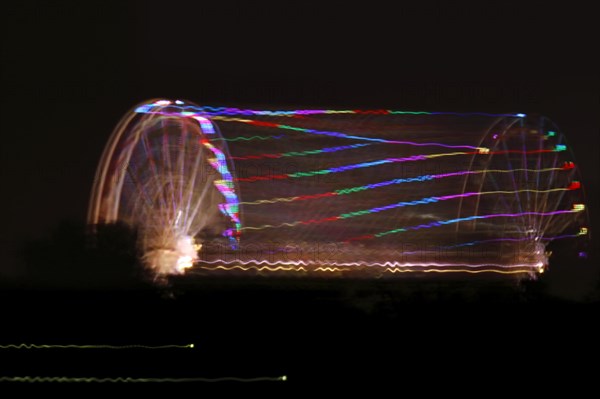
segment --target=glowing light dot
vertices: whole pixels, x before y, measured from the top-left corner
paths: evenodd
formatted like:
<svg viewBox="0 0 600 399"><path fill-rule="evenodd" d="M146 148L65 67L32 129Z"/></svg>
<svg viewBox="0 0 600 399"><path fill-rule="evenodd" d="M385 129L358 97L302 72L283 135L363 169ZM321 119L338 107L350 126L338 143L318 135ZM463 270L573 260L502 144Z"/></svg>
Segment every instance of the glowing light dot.
<svg viewBox="0 0 600 399"><path fill-rule="evenodd" d="M190 344L189 347L190 348L194 349L192 348L194 348L194 344Z"/></svg>
<svg viewBox="0 0 600 399"><path fill-rule="evenodd" d="M171 101L167 100L160 100L153 103L156 105L163 106L167 106L171 104Z"/></svg>
<svg viewBox="0 0 600 399"><path fill-rule="evenodd" d="M573 211L577 211L577 212L585 210L585 205L583 204L573 204Z"/></svg>
<svg viewBox="0 0 600 399"><path fill-rule="evenodd" d="M180 100L176 100L175 103L175 104L180 105L184 104L184 102Z"/></svg>
<svg viewBox="0 0 600 399"><path fill-rule="evenodd" d="M191 268L193 265L193 258L190 256L180 256L177 261L176 266L175 268L177 272L182 273L186 270L184 269Z"/></svg>
<svg viewBox="0 0 600 399"><path fill-rule="evenodd" d="M555 147L555 151L559 152L561 151L565 151L566 149L566 145L562 144L557 144Z"/></svg>
<svg viewBox="0 0 600 399"><path fill-rule="evenodd" d="M514 116L521 118L526 117L526 114L522 113L519 113Z"/></svg>
<svg viewBox="0 0 600 399"><path fill-rule="evenodd" d="M490 149L489 148L481 147L477 149L479 154L488 154L490 153Z"/></svg>
<svg viewBox="0 0 600 399"><path fill-rule="evenodd" d="M280 379L282 381L287 381L287 376L285 375L283 376L281 376Z"/></svg>
<svg viewBox="0 0 600 399"><path fill-rule="evenodd" d="M553 131L548 131L547 134L548 137L553 137L557 134Z"/></svg>

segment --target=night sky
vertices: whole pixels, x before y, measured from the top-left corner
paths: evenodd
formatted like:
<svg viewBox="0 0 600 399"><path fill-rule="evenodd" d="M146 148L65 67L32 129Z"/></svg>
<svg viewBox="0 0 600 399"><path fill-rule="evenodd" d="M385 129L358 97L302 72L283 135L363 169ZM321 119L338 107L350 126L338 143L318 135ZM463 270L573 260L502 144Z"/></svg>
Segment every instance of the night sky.
<svg viewBox="0 0 600 399"><path fill-rule="evenodd" d="M0 279L9 284L19 284L28 279L21 255L27 241L47 239L62 221L84 222L92 181L103 148L115 124L137 102L158 97L187 99L199 104L263 108L281 107L387 109L541 114L550 118L563 130L581 168L593 225L598 225L600 174L598 151L600 147L596 15L590 8L538 2L526 6L518 2L402 2L389 9L386 3L368 2L358 5L323 6L320 2L264 3L255 6L245 2L162 2L142 1L112 2L26 1L2 6L2 142L0 149L2 192L2 222L0 226ZM588 294L597 284L597 269L579 270L574 275L562 274L549 283L560 297L581 298L579 289ZM596 244L591 255L599 258Z"/></svg>
<svg viewBox="0 0 600 399"><path fill-rule="evenodd" d="M8 278L20 274L16 251L25 240L47 236L60 221L84 219L94 171L106 140L121 116L136 103L153 97L186 98L200 104L265 107L387 108L408 110L514 112L545 115L555 121L565 133L583 173L593 217L598 198L598 81L593 54L591 16L580 9L501 6L461 5L404 5L396 11L380 6L323 7L303 2L287 7L264 4L252 7L229 2L225 5L182 3L176 7L150 2L128 2L122 5L31 2L10 6L4 12L2 58L3 112L2 179L5 189L0 244L6 260L1 272Z"/></svg>

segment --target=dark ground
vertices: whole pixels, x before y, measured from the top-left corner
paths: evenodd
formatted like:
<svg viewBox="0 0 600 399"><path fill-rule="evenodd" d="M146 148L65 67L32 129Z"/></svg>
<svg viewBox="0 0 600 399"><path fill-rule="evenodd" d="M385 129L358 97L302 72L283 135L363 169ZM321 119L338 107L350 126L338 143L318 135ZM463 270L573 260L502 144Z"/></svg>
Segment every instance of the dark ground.
<svg viewBox="0 0 600 399"><path fill-rule="evenodd" d="M185 287L176 287L176 298L166 299L153 290L1 291L4 304L2 342L7 343L150 345L195 343L195 349L149 350L2 350L1 375L128 377L250 377L287 375L289 386L312 386L323 383L329 386L347 387L356 384L416 388L423 392L455 391L476 392L475 382L510 391L523 384L537 391L554 385L575 390L594 384L598 354L598 303L577 304L545 298L541 301L524 287L519 288L495 281L377 281L233 280L185 282Z"/></svg>
<svg viewBox="0 0 600 399"><path fill-rule="evenodd" d="M0 376L175 378L197 377L210 378L231 377L246 378L287 376L288 381L259 383L273 387L315 387L322 384L342 389L358 384L369 386L377 392L386 385L431 392L478 392L482 383L510 392L522 383L537 391L557 386L572 389L593 385L599 352L597 315L600 308L600 294L590 261L580 262L573 256L556 257L549 270L536 280L518 280L513 277L456 275L439 277L412 275L406 278L334 278L185 275L158 286L145 278L135 257L135 233L121 225L98 227L96 235L91 237L83 225L64 223L48 239L28 243L21 252L29 279L19 284L0 285L0 300L3 304L1 344L90 345L195 345L193 349L144 350L64 349L0 349ZM200 384L192 383L169 388L169 384L159 387L168 392ZM587 281L567 280L565 276L588 274ZM155 391L155 384L136 386L136 391ZM87 391L92 386L74 384L73 388ZM568 244L557 253L568 254ZM107 390L123 389L109 383ZM53 389L72 386L52 384ZM581 294L577 297L567 296L575 291Z"/></svg>
<svg viewBox="0 0 600 399"><path fill-rule="evenodd" d="M459 275L436 277L415 275L407 278L356 279L292 278L190 275L174 278L159 287L144 278L135 260L135 234L123 226L109 226L99 230L93 245L86 244L83 226L63 225L49 242L36 242L24 249L29 280L19 286L6 284L0 291L3 307L1 344L92 345L195 345L194 349L143 350L1 349L0 376L135 377L239 377L243 378L287 376L286 387L327 385L344 389L357 383L373 387L394 386L429 391L477 392L479 384L494 385L509 392L524 383L536 389L546 389L553 384L570 389L575 380L579 388L593 383L599 353L597 316L600 304L598 287L590 286L577 298L567 298L554 286L569 269L591 268L587 262L557 263L536 281L494 276L478 277Z"/></svg>

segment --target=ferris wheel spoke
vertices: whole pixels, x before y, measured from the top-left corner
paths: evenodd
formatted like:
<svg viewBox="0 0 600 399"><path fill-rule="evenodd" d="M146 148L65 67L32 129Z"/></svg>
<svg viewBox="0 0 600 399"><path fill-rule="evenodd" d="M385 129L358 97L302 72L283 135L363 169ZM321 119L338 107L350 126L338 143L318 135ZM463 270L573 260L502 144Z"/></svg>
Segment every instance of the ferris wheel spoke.
<svg viewBox="0 0 600 399"><path fill-rule="evenodd" d="M178 208L177 206L178 214L183 211L184 201L183 197L184 185L185 160L187 152L181 149L178 153L178 161L179 179L178 184L179 188L178 203ZM188 126L184 123L181 130L180 141L181 144L187 143L188 130Z"/></svg>
<svg viewBox="0 0 600 399"><path fill-rule="evenodd" d="M153 152L148 141L147 135L142 133L141 139L145 153L150 165L150 170L152 174L151 179L158 181L162 181L162 178L158 171L156 161L154 158ZM157 202L162 209L166 208L167 206L164 198L160 197Z"/></svg>
<svg viewBox="0 0 600 399"><path fill-rule="evenodd" d="M193 218L189 213L191 207L194 194L194 189L196 186L196 182L198 175L200 164L203 154L202 149L199 149L196 153L195 159L194 166L191 173L190 180L189 184L187 188L188 193L186 194L187 200L185 208L185 215L184 219L185 223L185 231L189 231L189 226L188 221ZM203 180L205 177L203 171L201 171ZM209 176L206 176L207 181Z"/></svg>
<svg viewBox="0 0 600 399"><path fill-rule="evenodd" d="M161 136L162 152L162 163L164 171L162 175L166 178L163 186L165 191L166 202L170 205L168 209L169 214L171 220L175 220L176 210L176 206L174 192L174 188L173 169L171 162L169 136L168 128L165 127L165 121L163 118L161 121L162 132Z"/></svg>
<svg viewBox="0 0 600 399"><path fill-rule="evenodd" d="M515 203L518 207L518 212L523 213L518 191L519 188L517 182L518 179L515 177L515 173L520 173L520 168L514 168L509 149L507 143L510 138L510 136L506 140L502 140L502 147L506 154L505 156L508 169L513 172L509 173L510 183L512 186L513 196L513 200L509 206L510 212L514 212L513 208ZM518 124L522 126L522 121Z"/></svg>
<svg viewBox="0 0 600 399"><path fill-rule="evenodd" d="M135 173L132 173L131 169L128 165L126 172L129 177L134 184L137 192L141 194L141 198L138 196L131 196L130 200L135 200L132 215L135 215L137 211L137 207L138 207L140 203L143 203L145 209L152 207L153 203L152 199L150 198L146 189L140 182Z"/></svg>
<svg viewBox="0 0 600 399"><path fill-rule="evenodd" d="M530 192L531 188L529 181L529 176L527 171L529 167L528 150L527 144L528 140L527 134L529 134L523 126L522 126L520 130L521 142L522 142L521 151L522 151L521 158L521 169L525 170L518 173L522 176L524 183L523 185L527 191L524 193L519 193L519 204L522 204L521 197L524 195L526 199L525 209L531 209ZM527 222L527 226L533 226L534 221L533 219L533 215L530 214L526 216Z"/></svg>
<svg viewBox="0 0 600 399"><path fill-rule="evenodd" d="M545 208L545 203L547 199L542 193L536 191L534 197L534 209L537 211L543 211ZM544 140L538 140L538 150L540 151L537 158L536 161L536 169L540 170L544 166L542 152L541 152L544 148ZM536 173L535 178L535 185L536 189L540 189L542 186L540 185L541 175L540 173ZM543 119L541 119L539 129L541 135L544 131ZM538 222L539 226L538 225L536 229L541 232L541 222Z"/></svg>
<svg viewBox="0 0 600 399"><path fill-rule="evenodd" d="M551 205L549 202L550 193L545 193L542 198L543 198L543 207L545 210L552 211L556 210L560 204L560 202L555 202L557 203ZM545 184L545 187L552 187L556 181L555 172L556 171L552 170L548 177L548 179ZM554 217L552 216L540 221L540 231L546 231L548 223L552 221ZM554 152L552 163L552 169L556 168L558 161L558 153Z"/></svg>
<svg viewBox="0 0 600 399"><path fill-rule="evenodd" d="M482 189L485 181L490 180L493 187L493 191L501 191L505 189L505 181L509 178L513 178L514 171L509 169L504 173L499 174L497 179L493 173L485 173L482 178L482 182L479 191L485 191ZM505 140L508 135L509 137L509 132L518 121L514 120L505 125L502 131L498 136L502 143L503 150L507 149ZM513 210L512 204L509 200L510 197L506 195L500 195L499 198L502 203L502 209L509 211ZM492 155L487 164L489 170L490 165L495 165L499 155ZM479 214L479 197L474 214Z"/></svg>
<svg viewBox="0 0 600 399"><path fill-rule="evenodd" d="M185 229L186 232L189 232L191 228L192 224L195 220L196 216L197 215L201 205L203 205L205 201L205 197L208 193L210 191L205 188L206 189L203 189L201 194L199 198L196 200L196 204L193 211L192 212L191 216L186 220ZM193 231L194 235L198 232ZM208 187L208 183L207 181L207 185ZM204 217L204 215L201 216Z"/></svg>

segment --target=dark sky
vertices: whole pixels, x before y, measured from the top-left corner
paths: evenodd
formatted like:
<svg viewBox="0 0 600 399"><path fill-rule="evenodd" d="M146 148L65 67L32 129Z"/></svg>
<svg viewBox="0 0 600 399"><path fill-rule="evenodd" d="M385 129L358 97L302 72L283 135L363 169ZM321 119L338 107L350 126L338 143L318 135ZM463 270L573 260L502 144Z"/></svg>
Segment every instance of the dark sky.
<svg viewBox="0 0 600 399"><path fill-rule="evenodd" d="M317 2L238 4L234 0L217 6L206 2L99 2L29 1L2 7L2 143L0 147L3 216L0 231L0 249L4 255L0 275L15 275L18 265L15 253L26 240L47 236L61 220L84 220L95 167L108 136L122 115L137 102L154 97L184 98L200 104L219 105L383 108L443 111L520 112L546 115L560 125L573 149L587 185L592 214L597 219L599 176L599 119L597 45L593 10L562 3L560 7L541 2L525 6L515 2L487 3L407 2L388 6L370 1L358 6L324 6Z"/></svg>

